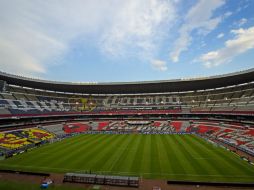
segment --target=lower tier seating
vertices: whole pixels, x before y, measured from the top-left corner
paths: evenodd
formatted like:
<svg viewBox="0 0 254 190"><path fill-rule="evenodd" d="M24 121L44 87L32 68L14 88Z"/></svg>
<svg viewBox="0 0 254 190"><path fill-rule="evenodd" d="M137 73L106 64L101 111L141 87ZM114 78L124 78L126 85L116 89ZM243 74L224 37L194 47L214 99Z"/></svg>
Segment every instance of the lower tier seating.
<svg viewBox="0 0 254 190"><path fill-rule="evenodd" d="M40 143L42 141L54 138L56 136L52 133L50 133L44 130L36 128L32 128L28 129L24 129L6 132L1 132L0 135L0 147L8 149L16 149L29 145L36 143Z"/></svg>

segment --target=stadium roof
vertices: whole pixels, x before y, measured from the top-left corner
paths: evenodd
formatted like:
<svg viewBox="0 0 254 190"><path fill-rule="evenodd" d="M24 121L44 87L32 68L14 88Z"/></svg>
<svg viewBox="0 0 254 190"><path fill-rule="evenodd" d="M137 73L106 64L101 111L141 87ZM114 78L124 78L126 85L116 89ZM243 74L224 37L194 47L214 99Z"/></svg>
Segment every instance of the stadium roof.
<svg viewBox="0 0 254 190"><path fill-rule="evenodd" d="M101 83L81 83L61 82L44 80L38 79L34 79L21 76L18 76L2 72L0 72L0 80L4 80L9 84L27 87L31 88L62 92L74 93L93 94L124 94L147 93L160 93L171 92L192 91L225 87L230 86L246 83L254 81L254 69L251 69L243 71L227 74L207 77L197 78L183 79L167 80L153 81L131 82L123 82Z"/></svg>

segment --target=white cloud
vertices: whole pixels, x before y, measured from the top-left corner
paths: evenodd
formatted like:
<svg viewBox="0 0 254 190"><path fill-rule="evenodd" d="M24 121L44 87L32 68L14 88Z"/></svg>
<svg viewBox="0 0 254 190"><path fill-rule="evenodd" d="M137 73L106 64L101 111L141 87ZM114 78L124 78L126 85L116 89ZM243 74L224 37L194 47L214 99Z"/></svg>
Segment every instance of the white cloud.
<svg viewBox="0 0 254 190"><path fill-rule="evenodd" d="M92 4L88 2L85 7L81 1L72 2L66 1L27 1L23 2L16 0L10 1L0 1L0 23L1 27L0 34L0 54L1 58L0 63L0 69L4 71L22 75L36 76L46 72L48 67L53 64L58 64L57 62L68 50L70 41L82 33L94 31L96 26L101 19L91 10L97 8L96 4L100 4L95 2ZM103 12L103 7L98 10Z"/></svg>
<svg viewBox="0 0 254 190"><path fill-rule="evenodd" d="M234 30L230 31L236 36L234 38L225 42L225 47L217 50L209 52L200 56L199 61L203 62L205 66L209 68L211 67L218 66L224 63L230 62L234 57L246 52L247 51L253 48L254 48L254 27L249 27L251 28L245 29L241 28L237 30Z"/></svg>
<svg viewBox="0 0 254 190"><path fill-rule="evenodd" d="M166 62L161 60L152 60L151 63L152 67L157 70L162 71L166 71L168 69L167 66Z"/></svg>
<svg viewBox="0 0 254 190"><path fill-rule="evenodd" d="M213 12L218 8L222 6L225 2L224 0L215 0L211 1L203 0L199 0L197 4L192 7L188 12L184 20L184 24L181 27L179 31L180 35L178 39L174 42L174 47L172 52L170 53L170 57L173 62L178 62L180 54L184 51L186 51L192 40L191 33L192 31L197 30L198 34L206 35L207 34L216 28L219 23L221 22L222 18L223 17L213 17Z"/></svg>
<svg viewBox="0 0 254 190"><path fill-rule="evenodd" d="M224 37L224 33L221 33L217 35L218 40L219 39L223 37Z"/></svg>
<svg viewBox="0 0 254 190"><path fill-rule="evenodd" d="M226 18L232 15L233 13L230 11L229 11L224 14L224 18Z"/></svg>
<svg viewBox="0 0 254 190"><path fill-rule="evenodd" d="M183 0L173 0L174 4L175 2L176 4L181 2Z"/></svg>
<svg viewBox="0 0 254 190"><path fill-rule="evenodd" d="M6 68L5 71L15 72L17 74L24 74L28 76L32 73L36 72L41 73L45 73L45 68L32 56L14 43L10 43L10 42L3 39L0 39L0 46L1 68Z"/></svg>
<svg viewBox="0 0 254 190"><path fill-rule="evenodd" d="M244 25L246 22L247 24L247 19L245 18L243 18L239 20L238 23L239 28L240 27Z"/></svg>
<svg viewBox="0 0 254 190"><path fill-rule="evenodd" d="M207 44L203 41L202 41L200 46L201 48L206 46Z"/></svg>
<svg viewBox="0 0 254 190"><path fill-rule="evenodd" d="M128 1L122 1L123 5L121 9L115 17L112 24L111 28L103 35L101 46L103 52L110 55L116 56L120 56L127 51L130 53L136 54L136 51L147 54L151 54L155 48L156 44L155 42L161 38L170 27L170 22L173 22L175 15L175 9L170 1L152 0L132 0ZM132 48L134 52L129 52ZM165 28L166 22L167 24Z"/></svg>
<svg viewBox="0 0 254 190"><path fill-rule="evenodd" d="M236 11L237 12L239 12L249 7L249 4L244 4L246 5L240 6L238 7ZM240 1L244 3L246 2L242 1ZM246 3L248 3L247 0Z"/></svg>
<svg viewBox="0 0 254 190"><path fill-rule="evenodd" d="M37 76L46 72L52 64L59 64L59 60L68 52L71 43L78 39L84 39L92 37L96 40L93 44L98 44L97 48L107 55L113 55L117 56L125 55L130 49L134 49L137 57L142 53L146 55L148 60L152 59L153 53L156 49L157 40L163 36L167 30L163 30L170 22L174 22L175 14L175 3L161 0L135 0L123 1L111 0L107 1L93 0L72 0L52 1L48 0L42 1L25 1L13 0L11 1L0 1L0 24L1 28L0 33L0 69L11 73Z"/></svg>

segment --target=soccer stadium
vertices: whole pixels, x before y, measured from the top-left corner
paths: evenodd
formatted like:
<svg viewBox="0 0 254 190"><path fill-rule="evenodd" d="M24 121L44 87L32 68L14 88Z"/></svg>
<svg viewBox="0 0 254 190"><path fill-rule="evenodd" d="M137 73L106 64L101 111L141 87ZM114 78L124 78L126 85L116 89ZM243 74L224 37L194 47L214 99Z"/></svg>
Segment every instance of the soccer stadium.
<svg viewBox="0 0 254 190"><path fill-rule="evenodd" d="M253 185L254 167L254 127L253 122L254 96L254 69L246 71L211 77L197 79L132 83L112 83L90 84L59 83L50 81L37 80L1 73L0 77L2 85L1 100L1 151L2 159L0 166L3 171L7 171L39 173L51 175L62 174L62 180L69 182L81 182L95 184L111 184L123 186L139 186L140 180L159 179L174 183L234 183ZM116 180L110 180L112 176L116 176ZM80 175L84 174L84 180Z"/></svg>
<svg viewBox="0 0 254 190"><path fill-rule="evenodd" d="M254 189L254 69L253 60L254 38L253 2L247 1L232 2L221 0L207 0L188 1L185 6L183 1L165 1L153 0L127 1L121 5L113 1L105 3L94 1L67 1L35 2L10 0L10 2L0 2L0 25L4 27L0 34L0 189L20 190L24 189L95 190L126 190L137 189L144 190L215 189L219 190L236 189ZM166 35L168 31L164 26L170 27L173 17L178 19L174 25L177 35ZM156 58L144 69L147 61L146 57L161 57L162 61ZM170 49L170 60L163 58L165 53L162 49ZM98 49L96 39L101 32L102 37ZM174 42L171 48L161 41ZM97 80L102 82L73 82L78 80L83 81ZM108 34L108 26L113 27ZM230 34L225 33L230 26ZM95 22L95 28L89 21ZM179 11L187 12L184 16ZM154 44L160 44L160 49ZM105 62L111 62L104 67ZM171 27L170 32L175 33ZM199 44L201 37L203 41Z"/></svg>

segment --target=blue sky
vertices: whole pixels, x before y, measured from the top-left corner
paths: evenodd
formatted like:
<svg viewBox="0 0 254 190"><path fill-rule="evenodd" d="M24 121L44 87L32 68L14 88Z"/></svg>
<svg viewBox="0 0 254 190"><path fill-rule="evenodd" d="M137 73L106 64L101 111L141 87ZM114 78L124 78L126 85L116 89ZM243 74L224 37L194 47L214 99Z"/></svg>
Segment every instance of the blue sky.
<svg viewBox="0 0 254 190"><path fill-rule="evenodd" d="M16 0L1 0L0 5L0 70L10 73L30 77L61 81L88 82L133 81L160 80L208 76L254 68L254 1L250 0L130 0L123 1L113 0L102 1L98 0L46 0L42 1L36 0L26 0L22 1Z"/></svg>

